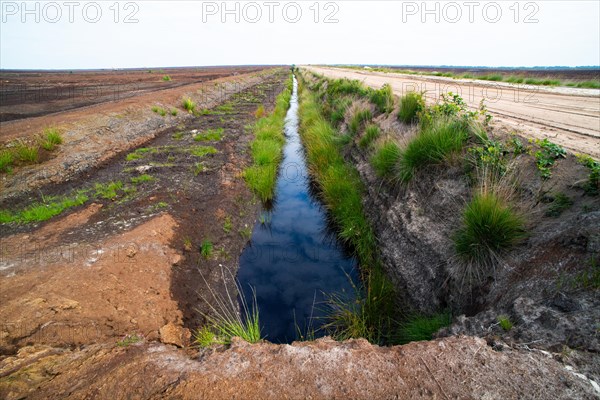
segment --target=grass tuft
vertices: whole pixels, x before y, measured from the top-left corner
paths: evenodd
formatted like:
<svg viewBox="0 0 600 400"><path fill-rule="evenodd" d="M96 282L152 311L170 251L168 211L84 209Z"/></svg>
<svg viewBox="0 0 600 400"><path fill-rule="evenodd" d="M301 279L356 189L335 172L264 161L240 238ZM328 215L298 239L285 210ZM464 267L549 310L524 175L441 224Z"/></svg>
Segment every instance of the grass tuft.
<svg viewBox="0 0 600 400"><path fill-rule="evenodd" d="M182 104L183 108L189 112L192 113L194 112L196 105L194 101L191 98L187 97L183 99Z"/></svg>
<svg viewBox="0 0 600 400"><path fill-rule="evenodd" d="M44 132L41 141L41 145L45 150L49 151L53 151L56 146L63 143L63 139L60 132L57 128L48 128L44 130Z"/></svg>
<svg viewBox="0 0 600 400"><path fill-rule="evenodd" d="M402 323L400 327L400 343L407 343L417 341L431 340L434 334L442 328L450 325L452 321L452 315L448 312L443 312L428 316L424 316L420 315L416 316L412 316Z"/></svg>
<svg viewBox="0 0 600 400"><path fill-rule="evenodd" d="M20 224L38 222L44 221L62 213L67 209L81 205L88 201L87 195L82 191L81 191L70 197L65 197L58 199L54 198L50 198L41 203L35 203L20 211L15 212L11 212L7 210L0 210L0 224L11 223L16 223Z"/></svg>
<svg viewBox="0 0 600 400"><path fill-rule="evenodd" d="M393 110L394 106L394 99L391 87L389 84L384 84L382 88L378 90L372 90L369 96L370 100L377 108L380 113L389 113Z"/></svg>
<svg viewBox="0 0 600 400"><path fill-rule="evenodd" d="M509 206L497 195L491 191L483 191L478 194L467 204L462 217L462 225L453 237L456 252L466 263L484 266L494 262L501 253L509 249L525 237L525 226L524 219Z"/></svg>
<svg viewBox="0 0 600 400"><path fill-rule="evenodd" d="M402 151L399 159L398 168L399 179L403 182L409 182L414 176L417 171L426 167L442 163L448 156L461 150L469 137L469 133L467 128L464 123L451 119L439 118L426 126L412 139Z"/></svg>
<svg viewBox="0 0 600 400"><path fill-rule="evenodd" d="M146 174L144 174L137 177L132 177L131 179L131 183L135 185L147 182L151 182L156 180L155 179L153 176Z"/></svg>
<svg viewBox="0 0 600 400"><path fill-rule="evenodd" d="M222 135L224 130L223 128L217 128L215 129L209 129L201 133L196 134L194 137L194 141L218 141L222 139Z"/></svg>
<svg viewBox="0 0 600 400"><path fill-rule="evenodd" d="M15 160L14 161L14 156L12 152L8 150L1 150L0 153L0 172L9 172L12 170L12 166Z"/></svg>
<svg viewBox="0 0 600 400"><path fill-rule="evenodd" d="M358 145L364 149L368 148L381 134L381 130L377 124L371 124L366 127L364 136L361 139Z"/></svg>
<svg viewBox="0 0 600 400"><path fill-rule="evenodd" d="M14 148L14 153L19 161L26 163L37 163L39 159L39 152L38 147L34 145L30 145L23 141L18 141Z"/></svg>
<svg viewBox="0 0 600 400"><path fill-rule="evenodd" d="M381 177L392 177L402 154L401 150L398 145L394 142L389 141L381 145L376 151L371 159L371 162L377 174Z"/></svg>
<svg viewBox="0 0 600 400"><path fill-rule="evenodd" d="M400 107L398 115L399 120L405 123L410 123L415 121L419 112L425 108L425 102L422 93L413 92L409 92L404 96L400 100Z"/></svg>
<svg viewBox="0 0 600 400"><path fill-rule="evenodd" d="M206 155L210 155L218 153L217 149L211 146L197 146L191 148L191 154L198 157L202 157Z"/></svg>
<svg viewBox="0 0 600 400"><path fill-rule="evenodd" d="M349 133L353 136L356 135L364 124L372 119L372 114L371 110L367 108L368 109L364 109L356 110L350 121L348 128Z"/></svg>

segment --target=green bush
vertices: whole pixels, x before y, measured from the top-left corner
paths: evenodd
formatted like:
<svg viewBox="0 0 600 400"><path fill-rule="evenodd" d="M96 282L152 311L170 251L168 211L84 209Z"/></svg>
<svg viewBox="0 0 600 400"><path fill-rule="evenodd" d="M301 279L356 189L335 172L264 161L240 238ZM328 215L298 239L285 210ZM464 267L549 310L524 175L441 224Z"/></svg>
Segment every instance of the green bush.
<svg viewBox="0 0 600 400"><path fill-rule="evenodd" d="M464 260L471 263L492 263L496 257L516 244L525 237L525 228L524 219L500 199L496 194L489 192L476 195L467 205L462 216L462 225L453 238L456 252Z"/></svg>
<svg viewBox="0 0 600 400"><path fill-rule="evenodd" d="M410 123L416 120L419 112L425 108L425 102L423 96L423 94L415 92L410 92L403 96L400 100L400 107L398 115L399 120L405 123Z"/></svg>

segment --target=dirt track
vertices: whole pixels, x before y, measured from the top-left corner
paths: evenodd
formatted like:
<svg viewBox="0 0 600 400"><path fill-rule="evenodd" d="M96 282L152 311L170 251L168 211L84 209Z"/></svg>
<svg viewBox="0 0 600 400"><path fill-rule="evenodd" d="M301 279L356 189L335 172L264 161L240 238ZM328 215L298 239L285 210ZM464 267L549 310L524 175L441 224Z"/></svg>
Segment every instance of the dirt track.
<svg viewBox="0 0 600 400"><path fill-rule="evenodd" d="M374 88L378 88L386 83L390 84L395 94L400 95L412 90L426 91L427 102L435 102L442 93L452 92L460 94L470 107L477 108L481 100L485 98L485 104L495 119L511 129L515 129L532 138L547 138L575 152L583 152L600 159L600 91L592 89L554 88L537 87L528 85L515 85L499 82L493 82L414 75L394 74L379 72L354 70L338 68L308 66L304 68L329 77L357 79Z"/></svg>

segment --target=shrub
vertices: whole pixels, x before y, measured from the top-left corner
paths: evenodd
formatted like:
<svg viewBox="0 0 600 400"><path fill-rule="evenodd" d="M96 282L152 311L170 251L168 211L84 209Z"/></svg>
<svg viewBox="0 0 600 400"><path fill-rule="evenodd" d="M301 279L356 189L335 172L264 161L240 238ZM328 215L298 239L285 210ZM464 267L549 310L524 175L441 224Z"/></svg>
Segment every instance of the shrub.
<svg viewBox="0 0 600 400"><path fill-rule="evenodd" d="M168 75L164 75L166 76L163 76L162 80L165 81L171 81L171 77Z"/></svg>
<svg viewBox="0 0 600 400"><path fill-rule="evenodd" d="M534 156L536 160L536 165L543 179L547 179L551 177L551 168L554 164L556 159L566 157L566 150L560 146L551 142L547 138L542 140L536 140L536 144L540 145L540 150L535 152Z"/></svg>
<svg viewBox="0 0 600 400"><path fill-rule="evenodd" d="M417 171L428 166L439 164L443 161L451 154L460 151L470 135L466 126L463 122L452 119L440 118L423 128L407 145L402 151L398 164L399 178L401 182L409 182Z"/></svg>
<svg viewBox="0 0 600 400"><path fill-rule="evenodd" d="M477 194L467 205L462 216L462 225L453 237L456 253L465 261L469 263L489 264L494 261L496 257L516 244L524 237L525 228L524 219L495 194L490 191Z"/></svg>
<svg viewBox="0 0 600 400"><path fill-rule="evenodd" d="M400 107L398 117L402 122L406 123L410 123L416 120L418 113L425 108L425 102L422 93L413 92L409 92L404 96L400 100Z"/></svg>
<svg viewBox="0 0 600 400"><path fill-rule="evenodd" d="M585 193L589 195L598 195L600 188L600 162L596 161L588 155L582 155L577 155L578 162L585 166L585 167L589 169L589 174L588 179L584 186Z"/></svg>

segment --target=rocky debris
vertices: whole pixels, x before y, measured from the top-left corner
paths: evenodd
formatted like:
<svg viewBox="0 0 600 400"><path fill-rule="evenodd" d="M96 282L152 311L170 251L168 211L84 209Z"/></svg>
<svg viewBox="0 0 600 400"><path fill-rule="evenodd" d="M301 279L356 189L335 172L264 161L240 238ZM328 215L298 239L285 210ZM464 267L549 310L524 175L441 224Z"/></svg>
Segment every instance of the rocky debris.
<svg viewBox="0 0 600 400"><path fill-rule="evenodd" d="M170 323L159 329L160 337L160 341L165 344L171 344L181 348L186 347L190 345L191 334L190 330L179 325Z"/></svg>
<svg viewBox="0 0 600 400"><path fill-rule="evenodd" d="M407 399L426 398L449 399L524 399L541 398L564 399L593 399L600 395L588 378L571 366L567 368L547 354L507 349L501 352L495 351L482 339L470 337L455 337L427 342L417 342L397 347L377 347L363 340L352 340L340 343L327 338L315 341L281 345L266 343L251 345L236 339L230 349L222 351L204 351L199 358L190 358L185 351L155 343L146 343L123 347L92 345L79 350L63 351L40 347L0 361L0 397L10 400L25 397L51 399L100 397L119 399L133 398L222 399L381 399L396 398Z"/></svg>
<svg viewBox="0 0 600 400"><path fill-rule="evenodd" d="M143 174L152 170L153 168L153 166L149 165L143 165L135 167L136 172Z"/></svg>

